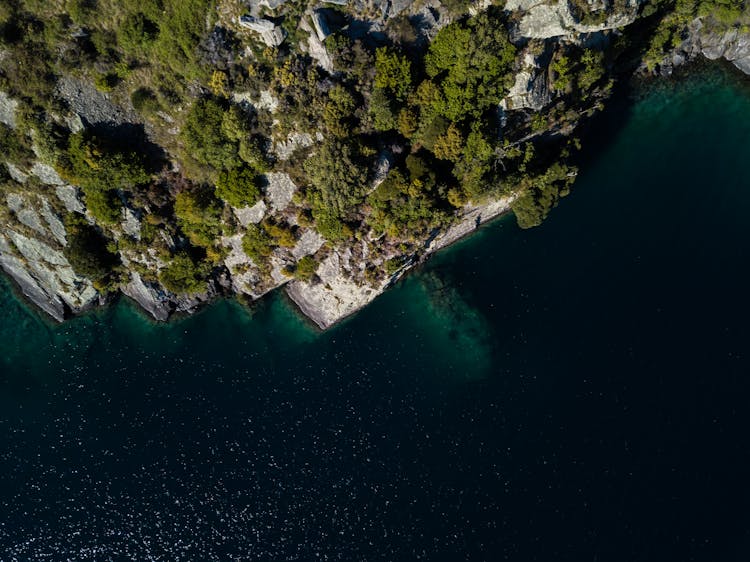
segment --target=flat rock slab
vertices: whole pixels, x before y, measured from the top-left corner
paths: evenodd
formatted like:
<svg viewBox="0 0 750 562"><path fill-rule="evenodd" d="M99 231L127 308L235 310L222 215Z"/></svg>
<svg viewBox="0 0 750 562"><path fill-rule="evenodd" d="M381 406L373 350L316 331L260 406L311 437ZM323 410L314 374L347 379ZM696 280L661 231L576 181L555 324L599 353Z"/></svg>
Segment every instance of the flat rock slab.
<svg viewBox="0 0 750 562"><path fill-rule="evenodd" d="M267 198L272 209L277 212L282 211L287 207L292 200L294 193L298 188L293 182L288 174L281 172L274 172L265 175L268 184L265 189Z"/></svg>
<svg viewBox="0 0 750 562"><path fill-rule="evenodd" d="M139 122L138 117L134 112L128 111L111 101L107 95L97 90L91 85L85 82L69 76L64 76L57 82L57 95L68 102L70 108L83 119L89 123L94 124L100 123L119 124Z"/></svg>
<svg viewBox="0 0 750 562"><path fill-rule="evenodd" d="M0 92L0 122L5 124L13 128L16 126L16 111L18 104L18 102L9 97L5 92Z"/></svg>
<svg viewBox="0 0 750 562"><path fill-rule="evenodd" d="M242 226L246 227L250 224L257 224L262 220L265 215L267 210L267 206L265 202L261 200L252 207L237 208L233 208L233 212Z"/></svg>

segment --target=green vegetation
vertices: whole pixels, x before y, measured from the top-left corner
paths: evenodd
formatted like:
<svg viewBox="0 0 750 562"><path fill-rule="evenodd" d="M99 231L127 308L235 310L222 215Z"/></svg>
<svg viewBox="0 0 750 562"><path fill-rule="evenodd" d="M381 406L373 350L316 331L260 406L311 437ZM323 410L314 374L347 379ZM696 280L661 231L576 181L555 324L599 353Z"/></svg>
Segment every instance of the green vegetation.
<svg viewBox="0 0 750 562"><path fill-rule="evenodd" d="M280 46L271 48L235 23L247 6L238 0L7 0L0 7L0 88L18 102L17 129L0 124L0 160L26 172L38 159L55 167L65 181L80 187L94 226L71 220L68 252L76 270L104 287L119 282L119 262L114 247L151 281L158 279L168 290L185 295L204 292L210 274L218 275L231 248L225 237L242 235L242 247L268 282L270 263L292 264L291 251L308 228L314 228L329 242L318 259L333 246L348 247L355 259L367 254L373 263L360 274L360 281L373 283L400 270L408 256L420 254L426 239L459 218L465 205L482 203L500 195L518 193L513 209L522 228L540 224L574 181L570 135L580 119L600 109L612 83L614 69L624 67L643 35L653 29L645 60L652 69L684 37L689 22L700 16L709 30L744 29L746 6L740 0L650 0L641 8L644 22L599 44L557 40L518 42L518 53L508 36L519 14L507 14L498 4L470 17L468 0L444 1L452 20L428 41L410 13L386 21L382 35L359 37L353 32L358 6L336 9L330 23L336 30L324 41L334 69L318 67L299 46L306 37L298 25L309 3L288 2L274 10L274 21L290 35ZM255 205L262 198L263 173L287 172L298 188L286 209L269 208L260 223L247 226L244 214L235 210ZM534 56L545 72L530 94L542 96L542 110L512 108L501 114L497 109L524 64L520 57ZM625 0L608 0L596 7L583 0L568 0L574 18L587 24L602 23L614 12L628 10ZM306 281L314 281L318 260L309 255L284 269L287 275ZM3 184L15 190L44 191L33 175L24 187L10 180L7 166L0 166ZM109 102L144 121L117 126L121 117L106 115ZM142 218L139 239L125 220L124 204ZM81 95L66 105L54 92L79 87ZM94 118L82 105L95 105ZM87 128L81 131L75 112Z"/></svg>
<svg viewBox="0 0 750 562"><path fill-rule="evenodd" d="M512 65L515 58L515 49L508 39L507 33L496 12L492 11L477 16L465 22L452 23L440 31L430 45L425 61L426 73L432 81L439 85L442 96L435 99L433 110L452 121L459 121L468 117L478 118L491 106L498 104L505 90L510 86Z"/></svg>
<svg viewBox="0 0 750 562"><path fill-rule="evenodd" d="M387 48L383 47L376 50L375 67L376 74L374 84L377 89L382 90L393 96L398 100L403 101L411 89L412 84L411 71L411 65L408 59L404 56L396 53Z"/></svg>
<svg viewBox="0 0 750 562"><path fill-rule="evenodd" d="M267 170L267 162L258 140L252 137L250 118L237 105L227 105L225 101L213 98L203 98L196 101L187 116L181 132L181 137L185 146L184 157L197 165L189 168L190 173L198 179L218 180L222 183L221 191L230 197L229 202L245 199L253 194L247 191L255 180L245 179Z"/></svg>
<svg viewBox="0 0 750 562"><path fill-rule="evenodd" d="M272 239L263 227L258 225L250 224L247 229L242 241L243 245L243 250L257 265L261 265L271 255L273 248L272 243Z"/></svg>
<svg viewBox="0 0 750 562"><path fill-rule="evenodd" d="M361 162L361 156L353 151L357 148L342 142L334 142L324 143L310 159L306 161L304 167L310 186L308 196L312 209L312 213L318 229L322 235L332 242L340 241L351 236L351 230L346 223L355 219L354 211L362 201L366 190L367 169Z"/></svg>
<svg viewBox="0 0 750 562"><path fill-rule="evenodd" d="M0 123L0 157L3 161L26 166L30 164L34 158L34 153L31 147L31 139L18 130L13 129L4 123Z"/></svg>
<svg viewBox="0 0 750 562"><path fill-rule="evenodd" d="M172 260L159 274L159 280L167 290L177 294L198 294L206 291L206 281L209 270L209 266L205 262L197 261L186 252L180 252L174 256Z"/></svg>
<svg viewBox="0 0 750 562"><path fill-rule="evenodd" d="M540 225L549 213L558 203L561 197L566 196L575 178L576 170L557 162L547 168L544 173L531 177L521 179L521 194L514 202L512 206L513 211L521 228L529 228Z"/></svg>
<svg viewBox="0 0 750 562"><path fill-rule="evenodd" d="M653 34L647 51L644 57L647 66L651 71L661 62L668 50L679 45L684 38L688 25L697 17L701 17L705 26L718 32L722 32L731 27L738 27L746 22L748 5L742 0L650 0L643 9L643 14L647 16L654 15L659 16L659 23Z"/></svg>
<svg viewBox="0 0 750 562"><path fill-rule="evenodd" d="M88 224L82 217L75 215L69 215L66 221L67 243L63 250L65 256L77 274L100 284L107 276L111 275L120 262L119 258L108 249L107 240L98 229Z"/></svg>
<svg viewBox="0 0 750 562"><path fill-rule="evenodd" d="M222 171L219 175L216 185L216 195L230 204L235 207L253 206L259 199L261 195L260 190L257 184L257 176L247 167L241 168L234 168L228 171Z"/></svg>
<svg viewBox="0 0 750 562"><path fill-rule="evenodd" d="M209 189L199 186L179 192L175 197L174 210L178 225L193 244L207 249L214 245L221 232L222 224L221 220L222 206Z"/></svg>
<svg viewBox="0 0 750 562"><path fill-rule="evenodd" d="M62 153L57 163L58 173L68 181L82 188L86 196L87 206L95 218L102 224L113 224L119 220L121 205L118 193L130 191L150 181L151 175L147 172L145 155L141 152L129 151L127 147L112 141L104 141L84 131L69 136L67 149Z"/></svg>
<svg viewBox="0 0 750 562"><path fill-rule="evenodd" d="M310 282L315 277L319 264L312 256L304 256L297 262L294 274L295 278L306 282Z"/></svg>

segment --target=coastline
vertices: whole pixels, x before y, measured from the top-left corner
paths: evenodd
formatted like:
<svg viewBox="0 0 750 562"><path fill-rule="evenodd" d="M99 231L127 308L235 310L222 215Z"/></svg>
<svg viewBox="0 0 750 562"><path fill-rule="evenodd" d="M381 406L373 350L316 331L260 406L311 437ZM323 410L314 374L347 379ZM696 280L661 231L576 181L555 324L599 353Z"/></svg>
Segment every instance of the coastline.
<svg viewBox="0 0 750 562"><path fill-rule="evenodd" d="M433 254L471 235L482 225L511 213L511 206L517 195L513 194L496 199L480 205L470 205L459 222L452 225L427 242L423 251L413 255L404 267L375 288L361 287L352 282L347 284L362 290L349 292L346 296L357 295L345 301L334 292L324 289L317 291L318 296L322 294L329 298L314 298L313 284L290 280L272 289L261 296L259 300L275 291L283 289L294 308L309 325L323 331L337 325L366 307L418 264L424 262ZM160 307L146 306L148 303L136 298L124 291L120 291L120 298L124 298L147 319L157 324L170 323L203 310L222 298L239 299L237 294L224 296L216 293L187 310L175 310L170 313ZM68 319L96 311L99 307L91 306L77 313L60 316L50 314L43 306L24 290L24 285L6 270L0 269L17 301L48 325L59 325ZM117 302L119 298L112 298L104 306L109 306ZM338 306L330 305L338 302Z"/></svg>
<svg viewBox="0 0 750 562"><path fill-rule="evenodd" d="M413 255L406 265L378 287L369 292L363 293L360 299L343 300L346 295L338 296L334 293L321 290L315 291L312 284L296 281L285 284L285 292L301 313L322 331L332 327L361 310L386 291L397 281L417 264L425 261L433 254L474 233L481 225L505 215L511 211L511 206L517 195L513 194L479 205L471 205L458 223L451 226L428 242L423 252Z"/></svg>

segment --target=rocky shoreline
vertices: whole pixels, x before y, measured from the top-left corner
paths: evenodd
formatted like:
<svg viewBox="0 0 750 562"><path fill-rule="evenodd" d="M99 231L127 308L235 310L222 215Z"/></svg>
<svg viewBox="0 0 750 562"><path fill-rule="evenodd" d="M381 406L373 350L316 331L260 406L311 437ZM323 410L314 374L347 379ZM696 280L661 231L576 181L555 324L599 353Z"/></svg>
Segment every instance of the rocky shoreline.
<svg viewBox="0 0 750 562"><path fill-rule="evenodd" d="M352 283L336 283L336 279L328 279L324 272L320 283L328 283L332 290L321 288L316 289L316 285L294 281L286 285L285 291L301 312L321 329L326 329L355 313L363 308L384 292L411 268L428 258L432 254L475 232L481 225L511 211L511 205L516 197L512 195L496 199L482 205L467 206L465 213L460 221L434 236L425 246L424 251L412 257L402 269L376 287L362 287Z"/></svg>
<svg viewBox="0 0 750 562"><path fill-rule="evenodd" d="M732 28L725 31L719 32L707 28L701 20L697 18L690 23L686 38L659 64L658 75L667 76L672 74L674 68L679 67L696 60L700 55L711 61L724 59L746 75L750 75L750 33L742 32L736 28Z"/></svg>
<svg viewBox="0 0 750 562"><path fill-rule="evenodd" d="M57 322L107 303L118 291L134 301L155 320L165 322L174 314L191 314L219 297L245 296L251 301L282 287L299 311L321 329L327 329L365 307L409 270L435 252L474 232L481 224L510 211L517 197L544 184L544 173L523 181L514 176L511 194L479 204L452 202L453 224L440 230L423 229L406 244L383 243L383 231L363 231L349 237L345 244L329 244L296 204L300 179L301 155L313 155L325 136L318 130L288 132L274 137L269 150L277 167L262 174L262 197L255 203L242 208L226 205L220 220L232 228L217 232L212 249L216 256L202 286L192 291L168 290L160 275L187 243L180 229L165 230L165 222L148 222L150 200L139 207L123 197L122 215L109 226L110 242L122 262L117 285L105 286L78 274L66 256L71 237L62 218L72 214L98 228L80 188L63 179L52 161L36 146L23 167L9 161L5 165L11 186L0 206L0 268L12 279L22 295ZM518 158L528 141L569 138L578 124L598 110L609 89L587 93L587 104L570 95L572 82L562 83L560 76L571 70L561 45L573 46L580 54L591 45L608 45L639 17L640 0L627 0L619 11L592 8L595 22L577 19L568 2L539 3L531 0L509 0L505 6L517 58L508 77L512 79L498 107L499 136L507 144L495 147L495 166L504 165L503 158ZM70 107L69 115L53 116L71 132L94 126L144 127L130 103L97 89L86 81L66 76L60 79L55 94ZM710 60L725 59L746 74L750 74L750 35L735 27L719 33L695 18L681 44L664 57L653 72L642 65L642 74L668 76L677 67L703 56ZM247 253L242 236L268 220L295 230L292 239L270 249L263 265ZM374 162L367 174L370 193L386 178L404 147L395 141L373 150ZM232 92L233 103L269 111L267 118L275 118L279 102L268 89L254 93ZM451 22L443 6L435 0L432 12L414 5L414 17L430 15L427 36ZM0 124L11 130L18 128L17 101L0 91ZM303 259L313 260L316 268L307 276L295 276L296 267ZM178 136L179 128L170 117L166 134ZM180 162L171 159L172 170L163 172L161 178L180 171ZM473 13L488 9L489 2L478 2ZM302 25L314 43L317 32ZM551 208L557 202L553 196L545 202ZM554 167L555 161L546 159L544 166ZM154 136L147 124L144 133ZM560 175L572 179L575 172ZM141 239L147 229L151 237ZM409 1L400 10L411 8Z"/></svg>

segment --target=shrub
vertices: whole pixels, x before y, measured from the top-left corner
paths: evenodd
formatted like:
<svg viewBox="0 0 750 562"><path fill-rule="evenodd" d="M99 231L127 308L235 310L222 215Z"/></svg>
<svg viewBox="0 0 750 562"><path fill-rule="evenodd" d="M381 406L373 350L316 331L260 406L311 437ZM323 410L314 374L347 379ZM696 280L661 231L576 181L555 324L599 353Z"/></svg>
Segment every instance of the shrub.
<svg viewBox="0 0 750 562"><path fill-rule="evenodd" d="M61 174L72 182L88 190L108 191L114 189L129 190L136 186L148 183L150 175L146 170L145 156L142 152L129 151L125 145L106 143L84 130L70 136L67 151L63 154L58 167Z"/></svg>
<svg viewBox="0 0 750 562"><path fill-rule="evenodd" d="M142 13L129 14L125 19L120 29L119 37L122 48L127 52L136 52L147 49L155 42L159 34L159 26L153 21L148 18Z"/></svg>
<svg viewBox="0 0 750 562"><path fill-rule="evenodd" d="M12 163L22 166L27 166L31 164L35 156L31 147L31 143L29 138L18 130L16 130L3 123L0 123L0 159Z"/></svg>
<svg viewBox="0 0 750 562"><path fill-rule="evenodd" d="M411 64L405 56L401 55L386 47L377 48L375 62L375 87L386 91L393 95L397 99L403 101L411 89L412 85L411 70Z"/></svg>
<svg viewBox="0 0 750 562"><path fill-rule="evenodd" d="M82 218L70 216L66 223L67 243L63 250L63 253L77 275L88 278L92 281L99 281L108 276L120 262L118 256L108 250L107 241L96 228L90 225Z"/></svg>
<svg viewBox="0 0 750 562"><path fill-rule="evenodd" d="M386 131L397 128L396 114L389 98L382 90L375 90L370 97L369 106L369 113L372 120L372 126L377 131Z"/></svg>
<svg viewBox="0 0 750 562"><path fill-rule="evenodd" d="M181 136L184 142L186 151L198 163L209 166L217 170L233 168L238 158L236 142L227 138L222 128L225 112L223 107L213 99L205 98L195 102L187 116L186 120L181 132Z"/></svg>
<svg viewBox="0 0 750 562"><path fill-rule="evenodd" d="M468 116L479 117L488 108L499 103L512 76L512 67L515 57L515 49L508 39L507 32L496 11L491 10L464 22L452 23L440 30L431 44L425 58L426 72L434 82L440 86L442 97L439 112L451 121L458 121Z"/></svg>
<svg viewBox="0 0 750 562"><path fill-rule="evenodd" d="M177 194L174 209L178 224L182 230L194 245L206 248L212 246L221 233L221 217L222 205L214 196L212 192L204 187L196 187L191 189L187 189Z"/></svg>
<svg viewBox="0 0 750 562"><path fill-rule="evenodd" d="M222 172L219 175L216 186L216 195L234 207L239 207L252 206L257 202L261 195L256 176L251 170L246 167L241 167Z"/></svg>
<svg viewBox="0 0 750 562"><path fill-rule="evenodd" d="M351 146L340 141L326 142L305 162L304 167L311 185L308 195L316 223L321 234L332 240L338 239L344 235L343 223L361 202L367 187L367 168L361 164Z"/></svg>
<svg viewBox="0 0 750 562"><path fill-rule="evenodd" d="M96 75L94 82L95 87L101 92L107 93L112 91L115 87L119 81L117 75L110 73L105 73Z"/></svg>
<svg viewBox="0 0 750 562"><path fill-rule="evenodd" d="M304 256L297 262L294 274L297 279L308 282L313 279L316 274L319 264L312 256Z"/></svg>
<svg viewBox="0 0 750 562"><path fill-rule="evenodd" d="M86 207L97 222L103 225L113 225L119 222L122 217L122 203L114 190L102 190L90 188L84 188Z"/></svg>
<svg viewBox="0 0 750 562"><path fill-rule="evenodd" d="M267 257L271 255L273 249L271 238L263 228L257 225L249 224L242 241L243 247L243 251L259 266Z"/></svg>
<svg viewBox="0 0 750 562"><path fill-rule="evenodd" d="M161 109L158 99L154 92L147 88L139 88L131 94L131 102L136 110L141 113L147 115L155 113Z"/></svg>
<svg viewBox="0 0 750 562"><path fill-rule="evenodd" d="M166 289L174 293L181 294L197 294L206 291L206 278L209 271L209 266L205 263L195 261L188 253L182 252L174 256L169 264L159 272L159 280Z"/></svg>
<svg viewBox="0 0 750 562"><path fill-rule="evenodd" d="M282 247L293 248L296 244L296 239L292 230L288 225L268 222L263 225L263 227L272 240L275 245Z"/></svg>

